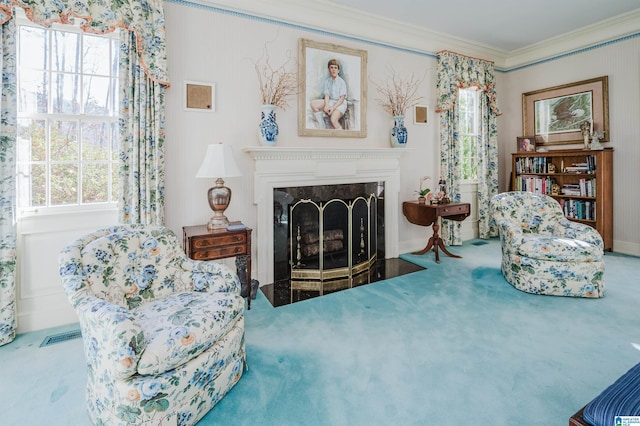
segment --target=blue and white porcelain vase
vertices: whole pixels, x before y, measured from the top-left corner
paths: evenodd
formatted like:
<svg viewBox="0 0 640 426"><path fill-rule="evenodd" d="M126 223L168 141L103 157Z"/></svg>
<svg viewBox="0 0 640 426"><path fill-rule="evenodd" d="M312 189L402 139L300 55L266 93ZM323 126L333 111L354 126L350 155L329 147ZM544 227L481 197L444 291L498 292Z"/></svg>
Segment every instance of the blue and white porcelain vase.
<svg viewBox="0 0 640 426"><path fill-rule="evenodd" d="M408 139L407 130L404 124L404 115L398 115L393 117L394 119L394 126L391 132L391 147L405 147Z"/></svg>
<svg viewBox="0 0 640 426"><path fill-rule="evenodd" d="M258 131L260 144L267 146L275 146L279 130L276 121L276 116L275 112L276 106L272 105L262 105L261 119Z"/></svg>

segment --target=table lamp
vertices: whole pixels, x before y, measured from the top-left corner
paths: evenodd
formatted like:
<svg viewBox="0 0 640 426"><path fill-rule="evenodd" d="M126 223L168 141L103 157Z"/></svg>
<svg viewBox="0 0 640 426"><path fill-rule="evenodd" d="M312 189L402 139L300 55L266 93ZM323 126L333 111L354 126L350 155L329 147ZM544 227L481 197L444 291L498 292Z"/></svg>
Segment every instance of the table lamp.
<svg viewBox="0 0 640 426"><path fill-rule="evenodd" d="M209 205L214 214L210 219L207 225L208 230L225 228L230 224L224 213L230 202L232 193L231 189L225 186L223 178L241 176L241 173L234 159L231 146L220 143L208 145L203 161L196 175L196 178L216 178L215 185L208 190L208 199Z"/></svg>

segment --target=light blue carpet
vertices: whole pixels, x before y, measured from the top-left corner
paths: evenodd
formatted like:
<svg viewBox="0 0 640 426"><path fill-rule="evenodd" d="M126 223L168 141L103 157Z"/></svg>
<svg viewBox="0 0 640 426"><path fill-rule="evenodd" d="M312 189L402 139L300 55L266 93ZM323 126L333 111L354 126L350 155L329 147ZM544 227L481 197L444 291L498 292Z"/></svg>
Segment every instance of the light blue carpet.
<svg viewBox="0 0 640 426"><path fill-rule="evenodd" d="M639 258L612 254L605 255L607 295L604 299L592 300L530 295L517 290L505 282L499 270L500 248L496 238L481 246L478 239L449 250L463 256L462 260L443 256L438 266L431 253L421 256L405 255L401 257L429 268L419 272L273 309L261 292L246 315L246 335L249 369L231 392L200 422L205 425L522 425L566 426L570 416L640 360L640 353L630 344L640 342L640 315ZM0 348L0 400L3 425L88 425L83 401L84 373L80 339L43 348L37 348L45 334L58 333L60 329L22 335L13 344Z"/></svg>

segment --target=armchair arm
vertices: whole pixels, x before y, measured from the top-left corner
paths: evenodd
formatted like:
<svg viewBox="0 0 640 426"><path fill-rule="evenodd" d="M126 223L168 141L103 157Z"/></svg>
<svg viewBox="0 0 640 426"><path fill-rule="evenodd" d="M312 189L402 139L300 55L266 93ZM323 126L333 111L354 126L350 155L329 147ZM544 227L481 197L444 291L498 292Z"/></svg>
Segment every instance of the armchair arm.
<svg viewBox="0 0 640 426"><path fill-rule="evenodd" d="M604 247L603 239L597 230L590 226L582 223L571 221L565 218L560 221L556 227L557 235L561 235L570 238L583 241L603 249Z"/></svg>
<svg viewBox="0 0 640 426"><path fill-rule="evenodd" d="M506 220L496 220L496 224L499 230L499 232L503 249L509 252L517 252L518 248L521 244L524 233L520 227L515 225L513 222Z"/></svg>
<svg viewBox="0 0 640 426"><path fill-rule="evenodd" d="M109 376L120 379L129 377L136 373L139 359L146 346L143 331L129 310L119 305L105 301L94 296L85 288L77 293L73 303L81 324L87 362L96 372L101 371L106 372Z"/></svg>
<svg viewBox="0 0 640 426"><path fill-rule="evenodd" d="M190 259L182 265L185 272L185 281L193 282L193 291L212 292L232 292L240 294L240 283L237 274L230 268L227 265L213 261L202 261Z"/></svg>

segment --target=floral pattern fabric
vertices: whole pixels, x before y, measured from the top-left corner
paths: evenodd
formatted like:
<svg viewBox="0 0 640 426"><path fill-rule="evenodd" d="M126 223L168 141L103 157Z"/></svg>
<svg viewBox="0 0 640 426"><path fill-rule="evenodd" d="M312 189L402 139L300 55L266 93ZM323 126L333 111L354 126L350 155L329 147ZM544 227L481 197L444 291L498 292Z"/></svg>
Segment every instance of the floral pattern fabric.
<svg viewBox="0 0 640 426"><path fill-rule="evenodd" d="M128 424L194 424L226 394L241 377L245 360L244 325L244 301L240 295L240 285L236 274L223 264L191 260L183 253L175 235L166 228L158 226L123 225L100 230L81 237L68 245L60 254L60 274L65 292L79 317L88 369L87 392L87 405L90 416L95 424L123 425Z"/></svg>
<svg viewBox="0 0 640 426"><path fill-rule="evenodd" d="M136 48L136 38L134 34L122 31L120 37L119 76L120 92L120 166L118 179L119 183L119 219L121 223L132 223L152 225L164 225L164 204L165 170L164 141L165 115L164 108L166 87L150 78L141 70L139 57Z"/></svg>
<svg viewBox="0 0 640 426"><path fill-rule="evenodd" d="M11 20L0 25L0 65L2 73L2 96L0 102L0 346L9 343L15 339L17 326L16 311L16 241L15 200L16 152L17 122L16 67L15 59L16 55L15 22Z"/></svg>
<svg viewBox="0 0 640 426"><path fill-rule="evenodd" d="M498 228L502 247L502 257L501 270L506 280L520 291L537 294L594 298L603 297L605 293L603 251L604 244L600 234L593 228L584 224L570 221L564 217L561 207L553 198L545 195L526 192L509 192L495 195L492 200L493 217Z"/></svg>
<svg viewBox="0 0 640 426"><path fill-rule="evenodd" d="M493 62L473 58L447 51L442 51L438 53L437 96L437 105L436 112L440 113L440 161L442 177L447 181L449 196L452 201L460 202L460 187L461 173L458 128L459 124L457 103L458 89L477 87L483 94L480 104L480 118L481 128L476 155L478 160L477 179L478 191L477 200L479 232L480 238L489 238L497 235L497 229L492 225L490 205L491 199L498 191L498 163L497 116L501 114L497 106L497 97L495 89L495 75ZM460 236L462 224L456 221L442 220L441 236L447 244L460 245L462 241Z"/></svg>

